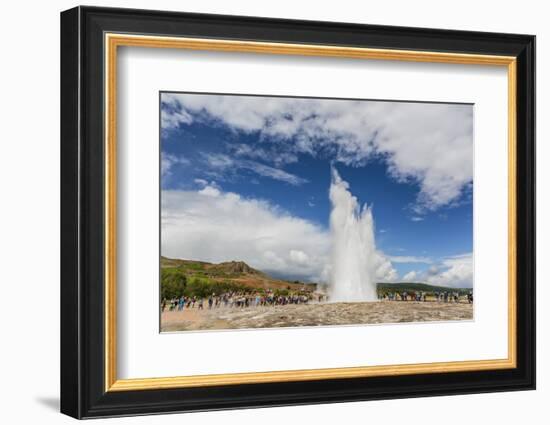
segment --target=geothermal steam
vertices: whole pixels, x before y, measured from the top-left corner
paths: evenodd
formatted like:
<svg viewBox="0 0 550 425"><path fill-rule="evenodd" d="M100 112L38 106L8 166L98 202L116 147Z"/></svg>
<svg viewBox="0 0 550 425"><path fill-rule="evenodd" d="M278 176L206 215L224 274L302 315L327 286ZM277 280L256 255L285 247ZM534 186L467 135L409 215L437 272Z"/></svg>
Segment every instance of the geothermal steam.
<svg viewBox="0 0 550 425"><path fill-rule="evenodd" d="M375 273L376 249L374 235L374 225L371 209L365 204L362 208L358 203L357 198L350 193L348 183L341 178L336 169L332 166L331 170L332 176L330 190L330 199L332 207L330 218L330 226L332 242L332 251L331 256L332 264L329 296L331 301L377 301Z"/></svg>

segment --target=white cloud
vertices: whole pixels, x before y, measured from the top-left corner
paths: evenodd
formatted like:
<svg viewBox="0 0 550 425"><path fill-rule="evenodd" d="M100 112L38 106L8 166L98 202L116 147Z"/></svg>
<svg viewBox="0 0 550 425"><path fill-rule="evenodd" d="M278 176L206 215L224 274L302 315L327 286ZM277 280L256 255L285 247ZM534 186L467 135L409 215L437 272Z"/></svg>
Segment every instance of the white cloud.
<svg viewBox="0 0 550 425"><path fill-rule="evenodd" d="M291 261L299 265L306 265L309 260L309 256L304 252L300 250L290 250L289 256Z"/></svg>
<svg viewBox="0 0 550 425"><path fill-rule="evenodd" d="M417 272L415 271L410 271L403 276L402 281L409 282L414 282L417 278Z"/></svg>
<svg viewBox="0 0 550 425"><path fill-rule="evenodd" d="M269 150L258 146L253 146L245 144L234 144L228 146L232 153L238 157L261 160L274 163L277 166L281 166L287 164L298 162L298 158L295 153L282 151L278 151L273 148Z"/></svg>
<svg viewBox="0 0 550 425"><path fill-rule="evenodd" d="M161 151L161 176L166 177L171 174L171 170L174 165L179 164L185 165L189 164L189 160L183 157L165 153Z"/></svg>
<svg viewBox="0 0 550 425"><path fill-rule="evenodd" d="M182 123L189 124L193 121L192 116L184 110L176 109L161 109L161 129L166 130L176 128Z"/></svg>
<svg viewBox="0 0 550 425"><path fill-rule="evenodd" d="M426 257L408 256L389 256L390 261L394 262L395 263L421 263L430 264L433 262L430 258Z"/></svg>
<svg viewBox="0 0 550 425"><path fill-rule="evenodd" d="M255 199L245 199L234 193L222 192L217 188L208 185L200 191L162 191L162 256L218 262L232 260L241 260L260 270L276 272L287 275L299 276L316 281L320 279L327 260L329 245L329 235L324 229L306 220L292 216L267 202Z"/></svg>
<svg viewBox="0 0 550 425"><path fill-rule="evenodd" d="M199 191L186 191L166 190L162 192L162 232L161 251L163 256L217 262L233 260L241 260L260 270L283 276L293 277L326 283L330 273L330 236L327 230L307 220L293 216L268 202L256 199L248 199L231 192L224 192L217 187L208 184ZM390 261L379 251L374 259L377 279L381 281L396 281L398 276Z"/></svg>
<svg viewBox="0 0 550 425"><path fill-rule="evenodd" d="M300 177L287 172L283 170L268 166L257 162L251 161L238 161L236 166L248 169L262 176L285 182L295 186L300 185L307 182L307 180Z"/></svg>
<svg viewBox="0 0 550 425"><path fill-rule="evenodd" d="M219 197L221 194L220 190L213 186L205 186L205 187L197 192L200 194L206 196L215 197Z"/></svg>
<svg viewBox="0 0 550 425"><path fill-rule="evenodd" d="M411 221L415 222L419 222L424 220L424 218L423 217L415 216L413 217L411 217Z"/></svg>
<svg viewBox="0 0 550 425"><path fill-rule="evenodd" d="M197 178L193 181L198 185L203 187L207 185L208 185L208 181L204 179Z"/></svg>
<svg viewBox="0 0 550 425"><path fill-rule="evenodd" d="M375 273L377 281L384 282L394 282L398 281L399 277L398 273L394 268L390 260L381 252L377 250L375 259L376 269L376 273Z"/></svg>
<svg viewBox="0 0 550 425"><path fill-rule="evenodd" d="M411 271L407 273L402 277L401 281L408 281L425 282L433 285L460 288L471 288L473 285L473 253L463 254L444 258L436 264L433 264L427 271Z"/></svg>
<svg viewBox="0 0 550 425"><path fill-rule="evenodd" d="M472 287L473 283L473 257L472 253L444 258L441 265L441 269L438 273L428 276L427 282L431 284L438 285L456 287Z"/></svg>
<svg viewBox="0 0 550 425"><path fill-rule="evenodd" d="M228 96L164 94L162 100L169 106L162 111L170 116L165 121L171 124L179 119L181 123L187 124L194 119L207 119L222 123L232 130L248 133L259 132L263 142L276 140L276 151L261 151L262 159L271 159L274 164L285 163L280 154L286 154L291 162L300 153L316 154L321 151L330 152L338 161L353 165L361 165L374 155L380 155L386 160L390 176L399 181L414 181L420 185L415 211L419 213L456 202L472 180L473 168L473 108L469 105L393 102L326 100L241 96Z"/></svg>
<svg viewBox="0 0 550 425"><path fill-rule="evenodd" d="M235 159L223 154L207 154L205 158L209 166L217 173L228 171L229 172L233 172L238 169L245 169L253 172L261 176L270 178L288 183L295 186L300 185L307 182L307 180L278 168L273 167L251 160Z"/></svg>

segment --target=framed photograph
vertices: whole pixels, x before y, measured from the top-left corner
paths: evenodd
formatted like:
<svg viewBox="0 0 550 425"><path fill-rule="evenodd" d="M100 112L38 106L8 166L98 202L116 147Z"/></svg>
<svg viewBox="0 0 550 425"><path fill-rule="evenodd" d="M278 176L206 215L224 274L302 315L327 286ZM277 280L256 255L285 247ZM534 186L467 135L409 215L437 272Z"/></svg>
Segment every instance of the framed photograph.
<svg viewBox="0 0 550 425"><path fill-rule="evenodd" d="M535 36L119 9L79 7L61 13L61 221L61 412L80 418L535 389L535 94Z"/></svg>

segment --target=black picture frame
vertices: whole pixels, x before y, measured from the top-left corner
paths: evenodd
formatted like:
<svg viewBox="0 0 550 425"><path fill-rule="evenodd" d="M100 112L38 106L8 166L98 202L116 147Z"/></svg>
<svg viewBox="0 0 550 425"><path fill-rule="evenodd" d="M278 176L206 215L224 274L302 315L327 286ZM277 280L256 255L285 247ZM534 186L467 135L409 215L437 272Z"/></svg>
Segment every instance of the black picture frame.
<svg viewBox="0 0 550 425"><path fill-rule="evenodd" d="M321 403L535 389L535 36L527 35L441 30L247 17L88 7L78 7L61 12L61 412L76 418L81 418ZM104 289L104 205L105 171L104 156L104 32L131 33L287 43L305 43L322 45L514 56L517 60L517 366L512 369L288 382L111 392L105 392Z"/></svg>

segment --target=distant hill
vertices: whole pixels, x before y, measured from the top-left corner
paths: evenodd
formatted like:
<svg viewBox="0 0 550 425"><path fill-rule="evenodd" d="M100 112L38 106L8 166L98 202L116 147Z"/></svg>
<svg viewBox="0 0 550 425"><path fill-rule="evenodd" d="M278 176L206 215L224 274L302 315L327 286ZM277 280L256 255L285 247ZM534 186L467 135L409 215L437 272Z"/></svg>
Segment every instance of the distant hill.
<svg viewBox="0 0 550 425"><path fill-rule="evenodd" d="M215 282L229 282L237 285L251 288L279 290L308 291L308 292L316 290L316 284L294 281L290 282L285 280L274 278L260 271L253 268L243 261L229 261L216 264L207 262L161 257L161 269L167 271L178 272L186 276L188 280L195 278Z"/></svg>
<svg viewBox="0 0 550 425"><path fill-rule="evenodd" d="M254 274L261 275L262 273L254 269L244 262L242 261L234 261L224 262L217 264L207 262L179 259L172 259L165 257L161 257L161 268L170 267L175 267L198 271L206 271L213 273L226 275L243 274Z"/></svg>

